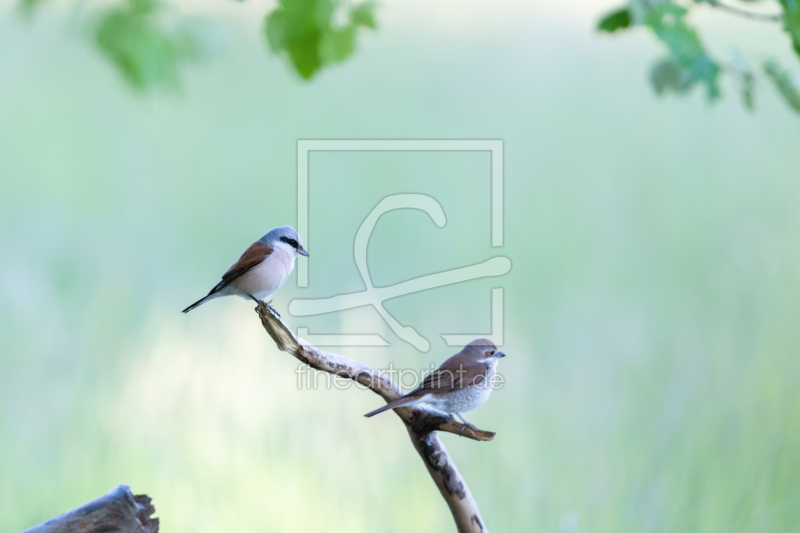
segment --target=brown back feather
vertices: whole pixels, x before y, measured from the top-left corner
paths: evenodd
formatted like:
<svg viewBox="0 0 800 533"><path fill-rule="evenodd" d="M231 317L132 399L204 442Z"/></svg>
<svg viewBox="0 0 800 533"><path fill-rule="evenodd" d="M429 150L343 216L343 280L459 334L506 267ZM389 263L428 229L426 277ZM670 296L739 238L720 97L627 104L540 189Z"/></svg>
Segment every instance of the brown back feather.
<svg viewBox="0 0 800 533"><path fill-rule="evenodd" d="M232 265L226 273L222 276L222 280L229 282L261 263L272 253L273 249L269 246L260 242L256 242L246 249L234 265Z"/></svg>
<svg viewBox="0 0 800 533"><path fill-rule="evenodd" d="M260 242L256 242L248 247L236 262L228 270L222 277L222 281L215 286L209 293L209 295L213 294L223 289L238 277L242 275L262 262L273 252L273 249L269 246Z"/></svg>
<svg viewBox="0 0 800 533"><path fill-rule="evenodd" d="M391 409L404 406L429 393L440 394L480 384L486 379L489 369L489 364L475 361L465 355L464 351L470 348L471 344L462 351L446 360L439 368L424 378L421 384L418 388L380 408L366 414L367 418Z"/></svg>
<svg viewBox="0 0 800 533"><path fill-rule="evenodd" d="M426 377L418 388L408 395L421 396L428 393L444 393L480 384L488 375L489 365L485 363L472 361L464 357L459 353L446 360L441 366Z"/></svg>

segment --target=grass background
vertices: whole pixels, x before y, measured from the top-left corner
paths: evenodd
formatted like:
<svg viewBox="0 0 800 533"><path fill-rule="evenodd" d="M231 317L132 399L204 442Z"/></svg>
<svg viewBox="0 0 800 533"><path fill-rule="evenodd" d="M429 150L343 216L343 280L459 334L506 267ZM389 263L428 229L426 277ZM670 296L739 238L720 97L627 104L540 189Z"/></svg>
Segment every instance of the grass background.
<svg viewBox="0 0 800 533"><path fill-rule="evenodd" d="M433 345L425 354L397 340L370 308L288 322L316 333L380 332L392 347L343 351L370 364L429 368L450 354L439 333L488 332L490 288L505 286L505 386L468 419L499 434L488 444L442 436L494 531L681 532L800 531L800 185L796 158L800 123L767 87L761 87L756 114L743 111L731 86L725 101L710 108L698 94L684 100L657 99L646 84L646 69L662 50L644 33L621 38L594 35L593 20L609 6L585 2L484 3L388 2L380 11L381 29L365 37L354 59L304 84L259 39L260 18L268 6L206 0L180 6L219 21L219 49L213 60L187 71L181 95L140 95L132 93L74 27L69 6L58 4L31 24L14 17L11 2L0 3L0 515L0 531L19 531L102 494L120 482L152 495L165 531L451 531L450 515L397 420L389 414L368 421L360 416L381 402L360 390L297 390L295 361L277 352L245 301L220 299L184 317L178 311L206 292L244 247L275 225L295 224L297 138L500 138L505 148L505 247L490 248L487 154L313 154L311 159L310 288L299 290L293 278L275 300L280 311L295 297L322 297L363 289L351 252L355 232L365 215L388 193L428 193L441 203L449 220L441 230L419 212L395 212L381 219L370 242L369 263L376 286L507 255L514 265L508 276L445 287L385 303L399 321L417 328ZM751 55L787 48L777 31L700 13L712 49L725 50L734 39Z"/></svg>

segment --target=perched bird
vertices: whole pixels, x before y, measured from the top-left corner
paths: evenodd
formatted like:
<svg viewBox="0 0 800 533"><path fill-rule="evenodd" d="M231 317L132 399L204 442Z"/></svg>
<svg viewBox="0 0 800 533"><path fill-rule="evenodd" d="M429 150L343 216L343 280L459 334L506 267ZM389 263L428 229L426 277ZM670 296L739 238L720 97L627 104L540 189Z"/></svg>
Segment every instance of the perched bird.
<svg viewBox="0 0 800 533"><path fill-rule="evenodd" d="M304 248L302 241L296 230L289 226L282 226L273 229L245 250L236 263L222 276L222 280L206 296L184 309L185 313L214 298L231 295L236 295L260 302L276 293L285 283L293 270L295 258L299 255L310 256Z"/></svg>
<svg viewBox="0 0 800 533"><path fill-rule="evenodd" d="M492 390L491 379L495 375L498 360L506 355L497 349L489 339L480 338L472 341L459 352L445 361L441 366L426 377L418 388L390 403L365 415L370 417L391 409L419 404L425 404L435 410L448 414L454 414L467 425L474 427L462 417L461 413L475 409L484 403L489 397Z"/></svg>

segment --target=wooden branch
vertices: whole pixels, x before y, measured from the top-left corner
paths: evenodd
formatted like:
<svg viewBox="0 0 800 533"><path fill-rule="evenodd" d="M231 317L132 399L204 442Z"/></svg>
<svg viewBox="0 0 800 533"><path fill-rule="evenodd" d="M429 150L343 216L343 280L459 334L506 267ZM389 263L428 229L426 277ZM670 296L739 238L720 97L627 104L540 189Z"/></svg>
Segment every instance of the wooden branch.
<svg viewBox="0 0 800 533"><path fill-rule="evenodd" d="M483 533L487 531L476 503L468 487L439 438L433 431L444 431L457 434L478 441L490 441L496 433L479 429L461 423L452 417L435 413L413 406L393 410L405 424L413 444L420 455L451 511L459 533ZM259 303L256 309L263 326L281 351L287 352L312 368L356 381L382 397L388 403L402 396L402 389L384 373L369 366L341 355L323 351L295 337L289 328L263 304Z"/></svg>
<svg viewBox="0 0 800 533"><path fill-rule="evenodd" d="M444 445L435 433L431 432L421 435L415 433L411 428L407 426L410 438L415 448L424 461L429 473L436 484L451 511L459 533L484 533L488 531L484 524L477 504L469 488L448 453Z"/></svg>
<svg viewBox="0 0 800 533"><path fill-rule="evenodd" d="M133 495L127 485L119 485L103 496L84 505L25 531L22 533L159 533L159 519L150 517L156 510L151 504L151 499L146 495Z"/></svg>

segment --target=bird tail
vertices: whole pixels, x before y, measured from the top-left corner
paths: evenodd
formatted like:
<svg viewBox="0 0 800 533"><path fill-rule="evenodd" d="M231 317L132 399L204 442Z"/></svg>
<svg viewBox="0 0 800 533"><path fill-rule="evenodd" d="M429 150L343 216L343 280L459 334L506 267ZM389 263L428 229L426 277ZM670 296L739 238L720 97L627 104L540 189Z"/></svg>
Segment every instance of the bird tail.
<svg viewBox="0 0 800 533"><path fill-rule="evenodd" d="M409 405L417 403L421 400L417 397L404 396L387 404L387 405L381 407L364 415L364 416L368 418L376 415L386 411L392 409Z"/></svg>
<svg viewBox="0 0 800 533"><path fill-rule="evenodd" d="M182 311L182 313L187 313L193 309L214 298L218 296L217 294L212 292L208 295L202 298L189 306Z"/></svg>

